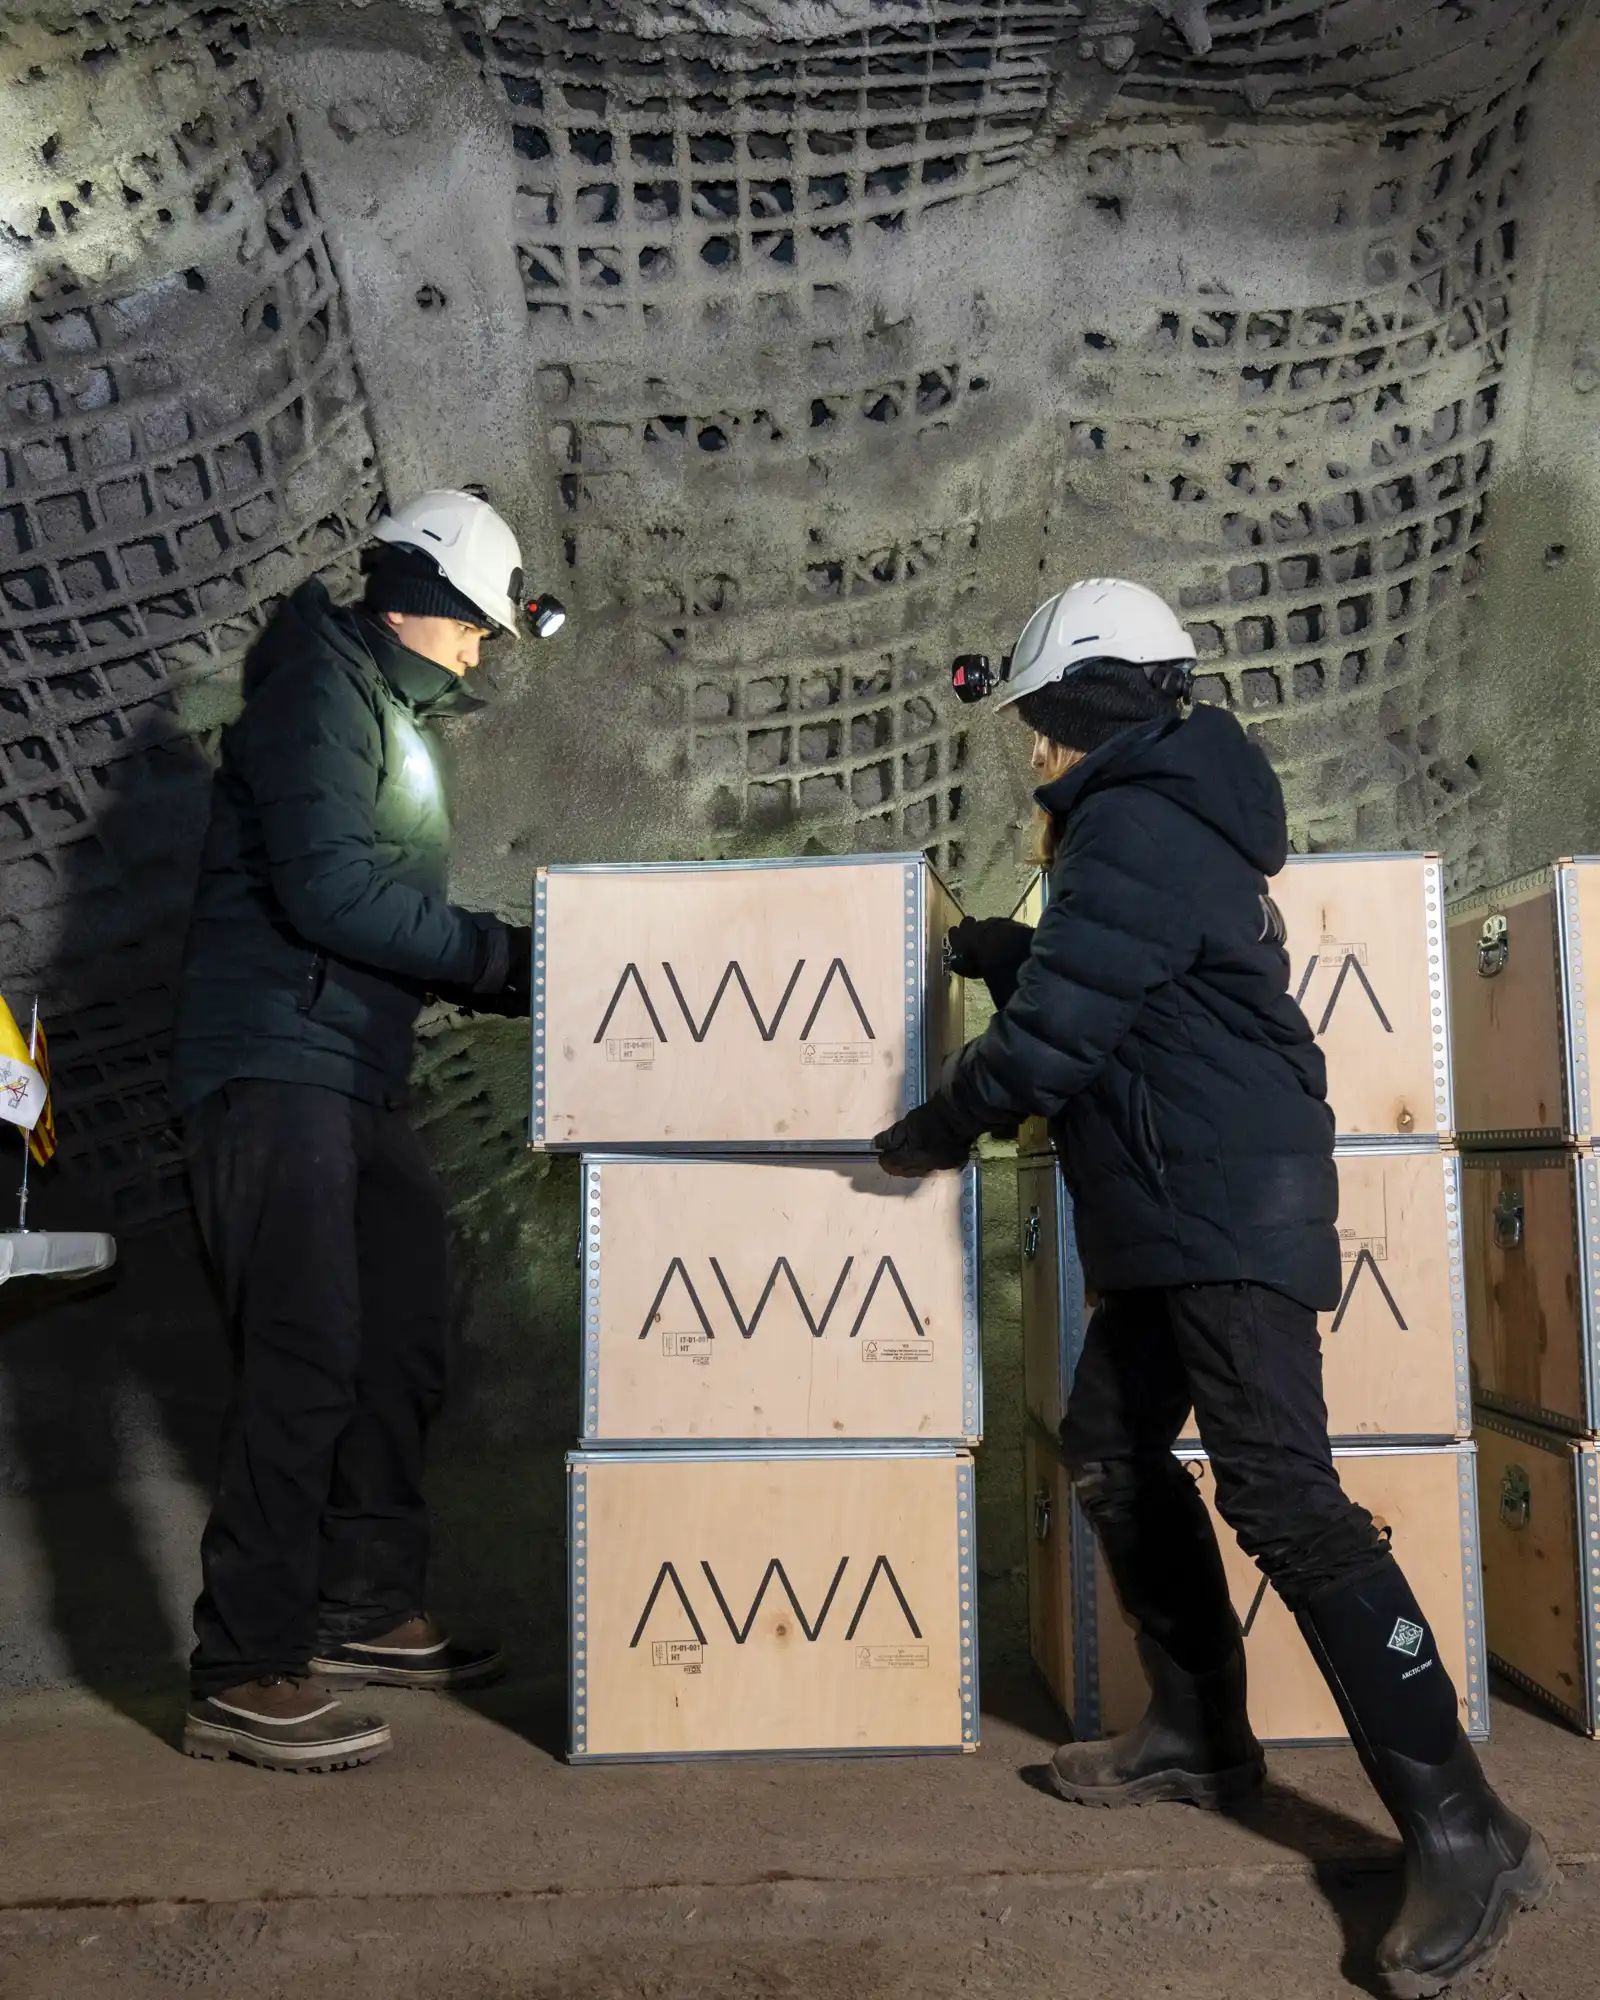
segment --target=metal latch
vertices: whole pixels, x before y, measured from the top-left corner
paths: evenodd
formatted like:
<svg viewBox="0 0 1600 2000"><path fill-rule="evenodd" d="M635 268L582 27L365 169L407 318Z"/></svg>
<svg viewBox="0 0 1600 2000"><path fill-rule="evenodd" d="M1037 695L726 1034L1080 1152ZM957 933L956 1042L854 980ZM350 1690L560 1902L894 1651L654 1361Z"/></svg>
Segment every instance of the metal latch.
<svg viewBox="0 0 1600 2000"><path fill-rule="evenodd" d="M1025 1260L1032 1260L1037 1256L1041 1239L1040 1212L1038 1206L1032 1206L1024 1225L1022 1235L1022 1254Z"/></svg>
<svg viewBox="0 0 1600 2000"><path fill-rule="evenodd" d="M1032 1512L1033 1532L1036 1540L1042 1543L1048 1539L1052 1513L1052 1503L1048 1486L1041 1485L1035 1493Z"/></svg>
<svg viewBox="0 0 1600 2000"><path fill-rule="evenodd" d="M1479 934L1478 968L1481 977L1488 978L1496 976L1504 970L1509 956L1509 920L1503 913L1495 912L1485 918Z"/></svg>
<svg viewBox="0 0 1600 2000"><path fill-rule="evenodd" d="M1513 1462L1503 1473L1500 1488L1499 1511L1502 1522L1515 1531L1528 1527L1531 1516L1531 1481L1525 1468Z"/></svg>
<svg viewBox="0 0 1600 2000"><path fill-rule="evenodd" d="M1501 1188L1496 1202L1493 1223L1494 1242L1498 1248L1505 1250L1516 1248L1522 1243L1524 1231L1525 1207L1523 1196L1519 1188L1508 1185Z"/></svg>

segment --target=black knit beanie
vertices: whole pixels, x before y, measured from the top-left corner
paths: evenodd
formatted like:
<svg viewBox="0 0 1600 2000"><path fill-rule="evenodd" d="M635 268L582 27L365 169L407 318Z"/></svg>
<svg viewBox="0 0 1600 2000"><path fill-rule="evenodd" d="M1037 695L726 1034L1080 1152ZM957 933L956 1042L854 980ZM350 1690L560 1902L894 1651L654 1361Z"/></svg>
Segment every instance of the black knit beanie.
<svg viewBox="0 0 1600 2000"><path fill-rule="evenodd" d="M492 629L492 623L482 610L449 582L431 556L410 546L384 543L378 545L362 558L366 579L362 608L375 616L387 612L448 618L482 628Z"/></svg>
<svg viewBox="0 0 1600 2000"><path fill-rule="evenodd" d="M1023 697L1016 704L1017 712L1028 727L1068 749L1089 753L1126 728L1180 713L1178 695L1159 691L1136 664L1094 657L1076 666L1069 674Z"/></svg>

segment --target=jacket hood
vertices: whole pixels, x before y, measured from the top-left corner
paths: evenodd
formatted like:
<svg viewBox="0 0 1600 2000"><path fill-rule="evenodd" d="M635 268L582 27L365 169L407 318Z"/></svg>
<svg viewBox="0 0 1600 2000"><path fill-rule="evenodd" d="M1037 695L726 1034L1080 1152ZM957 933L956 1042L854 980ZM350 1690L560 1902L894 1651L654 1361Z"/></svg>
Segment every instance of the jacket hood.
<svg viewBox="0 0 1600 2000"><path fill-rule="evenodd" d="M1289 852L1282 788L1267 758L1227 711L1203 704L1187 715L1126 729L1035 795L1039 804L1056 819L1065 819L1089 794L1121 785L1137 785L1160 793L1225 839L1261 874L1270 877L1280 872Z"/></svg>
<svg viewBox="0 0 1600 2000"><path fill-rule="evenodd" d="M249 655L244 669L243 692L248 699L285 661L329 651L356 667L376 666L397 695L418 715L458 715L475 712L486 704L468 690L463 679L400 644L386 628L359 608L335 605L322 581L313 577L284 600Z"/></svg>

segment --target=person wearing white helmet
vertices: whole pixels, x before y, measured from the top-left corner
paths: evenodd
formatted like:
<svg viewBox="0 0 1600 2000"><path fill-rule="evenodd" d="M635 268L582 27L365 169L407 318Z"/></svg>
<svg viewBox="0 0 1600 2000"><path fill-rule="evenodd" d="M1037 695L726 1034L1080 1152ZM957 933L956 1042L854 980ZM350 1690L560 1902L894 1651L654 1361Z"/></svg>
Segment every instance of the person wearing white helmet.
<svg viewBox="0 0 1600 2000"><path fill-rule="evenodd" d="M516 535L490 504L466 492L433 491L377 522L359 604L340 607L314 578L283 603L245 662L243 713L225 732L180 986L173 1075L199 1225L231 1323L238 1379L222 1437L215 1502L205 1533L184 1749L278 1769L329 1770L362 1763L389 1747L388 1725L307 1687L308 1674L327 1682L442 1689L478 1684L501 1671L494 1647L456 1644L430 1616L427 1599L428 1522L421 1487L426 1434L443 1398L448 1336L445 1206L405 1112L415 1018L431 997L510 1017L530 1012L530 932L448 899L449 824L431 722L481 706L467 684L490 636L554 630L560 606L525 597Z"/></svg>
<svg viewBox="0 0 1600 2000"><path fill-rule="evenodd" d="M874 1142L888 1172L913 1176L964 1164L974 1137L1045 1115L1068 1183L1086 1285L1097 1298L1061 1430L1064 1457L1137 1637L1152 1696L1140 1724L1109 1742L1064 1744L1048 1768L1055 1791L1070 1801L1115 1806L1174 1799L1214 1808L1248 1796L1264 1783L1264 1756L1248 1722L1243 1641L1206 1508L1171 1450L1192 1407L1214 1469L1219 1512L1294 1613L1404 1844L1407 1892L1378 1959L1389 1992L1428 1995L1488 1959L1517 1909L1543 1900L1554 1880L1546 1844L1493 1793L1459 1724L1457 1697L1427 1621L1383 1533L1341 1489L1328 1440L1317 1316L1340 1301L1337 1189L1323 1059L1291 993L1283 925L1267 886L1288 855L1283 795L1265 755L1224 709L1188 704L1195 646L1168 605L1137 583L1092 578L1040 604L997 673L979 654L955 662L953 686L968 701L995 691L1029 728L1049 897L1036 930L1001 919L962 922L949 936L954 969L987 979L999 1011L930 1098Z"/></svg>

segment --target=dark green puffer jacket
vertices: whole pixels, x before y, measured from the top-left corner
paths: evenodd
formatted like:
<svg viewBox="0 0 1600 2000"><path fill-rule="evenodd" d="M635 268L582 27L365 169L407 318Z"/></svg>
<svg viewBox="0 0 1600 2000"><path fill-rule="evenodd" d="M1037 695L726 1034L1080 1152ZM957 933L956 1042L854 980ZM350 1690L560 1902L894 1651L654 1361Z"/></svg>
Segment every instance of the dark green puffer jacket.
<svg viewBox="0 0 1600 2000"><path fill-rule="evenodd" d="M181 982L174 1062L174 1097L182 1111L231 1080L260 1079L324 1086L368 1101L398 1105L405 1096L415 1018L430 994L498 993L505 981L511 939L500 919L458 909L447 898L449 822L426 717L477 705L456 677L398 644L384 627L357 610L337 607L314 579L282 606L246 662L243 713L225 732Z"/></svg>

